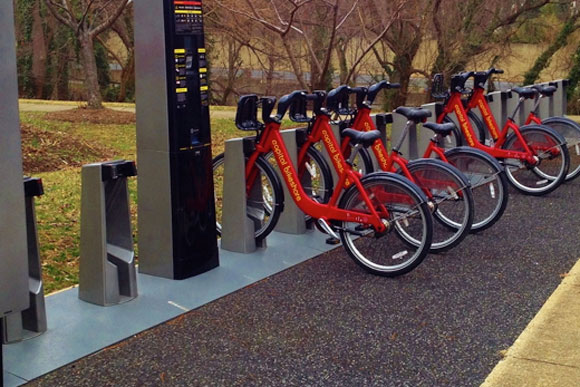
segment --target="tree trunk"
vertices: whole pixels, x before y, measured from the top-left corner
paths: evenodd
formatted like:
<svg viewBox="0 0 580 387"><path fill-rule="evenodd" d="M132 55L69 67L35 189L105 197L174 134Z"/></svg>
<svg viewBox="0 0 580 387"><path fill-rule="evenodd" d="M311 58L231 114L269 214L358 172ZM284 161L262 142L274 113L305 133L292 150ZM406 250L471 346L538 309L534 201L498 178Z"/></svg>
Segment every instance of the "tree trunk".
<svg viewBox="0 0 580 387"><path fill-rule="evenodd" d="M93 109L103 109L102 101L102 97L98 80L96 58L94 48L94 42L92 38L88 33L81 31L78 35L81 50L80 51L82 64L84 69L85 79L84 83L88 105L88 108Z"/></svg>
<svg viewBox="0 0 580 387"><path fill-rule="evenodd" d="M36 98L40 99L44 97L44 89L46 80L47 62L47 49L43 26L43 21L40 14L40 2L37 0L34 5L33 12L32 39L32 47L33 51L32 60L32 73L34 85L34 94Z"/></svg>
<svg viewBox="0 0 580 387"><path fill-rule="evenodd" d="M135 62L134 52L130 51L128 54L129 56L126 64L122 70L121 79L120 89L119 91L118 102L125 102L127 98L127 90L130 89L134 91L134 86L135 82L134 78Z"/></svg>

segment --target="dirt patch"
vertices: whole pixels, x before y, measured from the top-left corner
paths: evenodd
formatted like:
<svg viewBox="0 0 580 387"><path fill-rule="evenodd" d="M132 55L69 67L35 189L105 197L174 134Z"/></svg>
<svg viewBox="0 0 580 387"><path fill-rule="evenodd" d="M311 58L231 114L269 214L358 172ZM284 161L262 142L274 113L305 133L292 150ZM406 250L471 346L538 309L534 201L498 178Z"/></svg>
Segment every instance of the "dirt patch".
<svg viewBox="0 0 580 387"><path fill-rule="evenodd" d="M53 171L71 167L75 167L92 162L110 159L114 156L111 151L103 147L90 143L64 132L56 131L48 131L36 128L32 126L23 124L21 125L22 143L23 165L24 172L28 174Z"/></svg>
<svg viewBox="0 0 580 387"><path fill-rule="evenodd" d="M96 124L112 124L116 125L133 124L136 122L136 117L135 113L108 109L98 109L76 108L69 110L59 111L47 113L45 116L46 119L51 120L77 123L82 122Z"/></svg>

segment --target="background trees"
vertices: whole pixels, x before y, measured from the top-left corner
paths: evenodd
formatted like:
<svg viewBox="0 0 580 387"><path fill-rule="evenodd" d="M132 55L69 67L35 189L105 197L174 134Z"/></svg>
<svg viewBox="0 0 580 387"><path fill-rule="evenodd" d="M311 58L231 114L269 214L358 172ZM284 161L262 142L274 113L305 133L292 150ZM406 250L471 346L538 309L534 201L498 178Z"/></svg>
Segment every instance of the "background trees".
<svg viewBox="0 0 580 387"><path fill-rule="evenodd" d="M466 69L482 69L493 65L506 67L509 71L502 77L506 82L529 83L558 76L572 78L571 101L577 100L580 61L579 12L573 0L468 0L460 2L449 0L205 0L207 42L211 55L210 71L214 103L231 104L242 93L281 94L293 89L328 89L341 83L365 85L384 77L403 86L389 97L388 106L425 102L431 74L442 72L447 75ZM100 108L102 99L123 101L134 99L133 13L130 0L14 0L16 12L20 95L27 98L84 99L90 107Z"/></svg>

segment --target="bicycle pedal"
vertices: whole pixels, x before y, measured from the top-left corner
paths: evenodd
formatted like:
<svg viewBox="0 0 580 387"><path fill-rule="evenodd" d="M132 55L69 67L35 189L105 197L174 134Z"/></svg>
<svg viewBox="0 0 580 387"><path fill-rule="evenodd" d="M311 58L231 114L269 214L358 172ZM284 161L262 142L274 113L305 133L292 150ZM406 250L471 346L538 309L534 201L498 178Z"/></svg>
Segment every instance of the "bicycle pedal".
<svg viewBox="0 0 580 387"><path fill-rule="evenodd" d="M330 237L326 239L326 244L331 245L336 245L341 243L339 239L332 237Z"/></svg>

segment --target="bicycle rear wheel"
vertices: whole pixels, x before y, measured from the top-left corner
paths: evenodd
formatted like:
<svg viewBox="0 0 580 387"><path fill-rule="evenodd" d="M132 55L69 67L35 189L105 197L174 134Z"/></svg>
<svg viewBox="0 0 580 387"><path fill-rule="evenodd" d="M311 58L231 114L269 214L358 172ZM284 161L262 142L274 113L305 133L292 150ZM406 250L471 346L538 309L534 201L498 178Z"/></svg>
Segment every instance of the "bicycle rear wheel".
<svg viewBox="0 0 580 387"><path fill-rule="evenodd" d="M422 262L429 250L432 238L432 219L424 196L420 190L404 177L387 173L379 172L362 178L361 182L367 195L371 198L374 208L388 226L385 233L379 234L370 226L354 222L339 222L339 231L343 245L351 258L360 266L369 272L382 276L392 277L404 274L412 270ZM356 186L352 185L345 193L341 199L339 207L343 209L366 213L370 211Z"/></svg>
<svg viewBox="0 0 580 387"><path fill-rule="evenodd" d="M283 209L284 196L280 179L269 163L262 157L258 157L255 164L257 172L256 184L250 192L246 192L247 217L254 221L255 229L255 237L258 241L266 237L274 228ZM213 174L215 191L216 217L216 230L221 236L222 228L223 181L225 158L223 153L216 156L213 160Z"/></svg>
<svg viewBox="0 0 580 387"><path fill-rule="evenodd" d="M437 253L447 251L461 242L469 232L473 221L474 209L473 199L468 179L456 168L439 160L433 159L420 159L409 162L407 166L415 182L427 196L433 207L433 237L430 252Z"/></svg>
<svg viewBox="0 0 580 387"><path fill-rule="evenodd" d="M506 175L502 166L493 157L482 151L474 148L466 147L459 147L446 152L445 156L449 162L457 168L467 177L470 182L474 203L474 218L470 233L475 233L487 229L500 219L504 212L508 202L508 183Z"/></svg>
<svg viewBox="0 0 580 387"><path fill-rule="evenodd" d="M565 138L570 156L570 168L565 180L568 181L572 180L580 175L580 125L568 118L564 117L551 117L542 121L542 125L548 126L553 129Z"/></svg>
<svg viewBox="0 0 580 387"><path fill-rule="evenodd" d="M521 159L504 159L506 174L511 184L522 193L537 196L544 195L553 191L565 180L569 167L569 158L568 149L564 138L550 128L538 125L527 125L519 129L523 139L539 159L539 164L531 165ZM523 145L515 133L511 133L502 148L514 151L524 151Z"/></svg>

